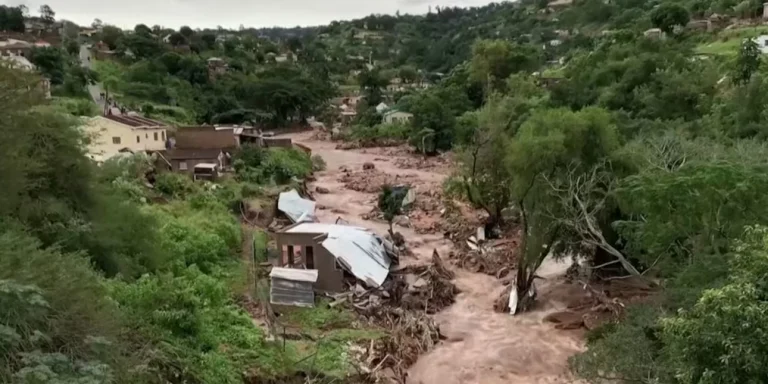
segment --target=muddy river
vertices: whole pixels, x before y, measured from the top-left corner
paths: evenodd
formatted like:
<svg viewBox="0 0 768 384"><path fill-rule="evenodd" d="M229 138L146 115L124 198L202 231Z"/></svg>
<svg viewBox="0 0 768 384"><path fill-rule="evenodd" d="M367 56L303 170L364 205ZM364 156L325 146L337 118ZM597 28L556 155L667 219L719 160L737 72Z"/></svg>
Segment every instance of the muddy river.
<svg viewBox="0 0 768 384"><path fill-rule="evenodd" d="M409 370L408 383L418 384L573 383L577 381L568 373L567 358L583 349L582 332L557 330L553 325L541 321L546 314L566 308L563 298L574 293L572 288L562 284L562 276L568 265L547 259L537 274L542 277L538 286L538 305L536 309L522 315L512 316L494 312L493 303L504 289L501 281L491 276L454 268L457 278L453 281L461 291L454 304L434 316L446 339L430 352L422 356ZM312 140L311 132L291 135L292 139L311 148L313 155L321 155L327 165L326 170L315 174L317 180L310 184L313 192L318 185L329 190L326 194L315 193L315 199L321 208L316 213L321 222L333 222L340 218L352 224L370 228L380 234L386 234L387 223L362 219L362 215L371 211L376 203L376 195L348 189L338 180L344 167L351 170L361 170L365 162L373 163L377 171L406 178L413 184L429 184L438 187L451 170L446 167L426 170L402 169L396 165L399 156L412 156L407 154L382 154L380 149L354 150L337 150L332 142ZM415 257L400 258L402 264L428 263L434 248L442 255L447 255L454 245L440 233L417 234L412 228L396 227L403 234Z"/></svg>

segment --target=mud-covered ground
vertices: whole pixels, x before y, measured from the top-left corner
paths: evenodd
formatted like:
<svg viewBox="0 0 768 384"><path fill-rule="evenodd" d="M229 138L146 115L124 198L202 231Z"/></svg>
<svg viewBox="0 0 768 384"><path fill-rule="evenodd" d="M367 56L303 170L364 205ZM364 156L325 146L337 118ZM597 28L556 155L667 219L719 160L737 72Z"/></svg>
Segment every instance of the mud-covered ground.
<svg viewBox="0 0 768 384"><path fill-rule="evenodd" d="M453 305L434 316L446 340L419 359L408 371L408 383L420 384L569 383L575 382L568 372L567 358L583 349L582 332L559 330L543 320L546 315L564 309L573 298L583 294L576 286L563 284L563 275L568 265L546 260L539 271L538 306L532 311L515 317L494 312L493 304L505 288L501 280L483 273L475 273L453 267L456 274L454 282L461 292ZM313 140L311 132L291 135L294 140L311 148L312 154L322 156L327 165L326 170L315 174L316 180L309 185L320 208L316 213L321 222L333 222L339 217L350 224L367 227L383 235L389 226L381 220L365 219L376 206L376 184L401 182L413 185L420 194L438 194L442 183L450 171L450 162L446 157L428 160L409 153L402 148L374 148L337 151L335 142ZM440 231L446 219L441 207L430 210L436 199L427 199L426 207L415 215L408 227L396 226L396 231L402 233L413 255L400 258L402 265L428 264L434 248L445 258L454 248L453 243ZM374 163L374 171L362 173L364 163ZM329 193L314 193L317 187L327 188Z"/></svg>

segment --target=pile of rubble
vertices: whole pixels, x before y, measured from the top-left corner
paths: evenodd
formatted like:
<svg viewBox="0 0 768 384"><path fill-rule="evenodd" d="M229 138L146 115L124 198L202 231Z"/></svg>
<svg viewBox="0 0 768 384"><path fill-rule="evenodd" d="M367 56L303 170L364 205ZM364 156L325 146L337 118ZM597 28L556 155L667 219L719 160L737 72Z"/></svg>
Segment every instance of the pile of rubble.
<svg viewBox="0 0 768 384"><path fill-rule="evenodd" d="M381 307L362 316L371 324L387 330L386 336L372 341L367 345L359 346L356 352L356 360L361 362L362 370L375 378L376 382L385 382L402 384L406 383L408 367L414 364L419 356L433 349L441 338L438 326L428 315L420 312L414 312L394 307Z"/></svg>
<svg viewBox="0 0 768 384"><path fill-rule="evenodd" d="M416 177L412 175L392 175L380 171L374 168L365 169L361 171L353 171L343 166L339 169L342 171L338 181L344 184L345 188L366 193L377 193L381 191L382 186L387 185L391 185L410 184L416 180Z"/></svg>
<svg viewBox="0 0 768 384"><path fill-rule="evenodd" d="M338 144L334 149L345 150L365 148L388 147L395 147L403 145L403 140L389 139L376 139L374 140L358 140L346 141Z"/></svg>
<svg viewBox="0 0 768 384"><path fill-rule="evenodd" d="M362 365L361 370L385 382L405 383L407 368L415 362L418 356L432 349L441 338L439 329L429 315L437 312L453 303L458 290L450 280L454 278L454 273L448 269L436 251L434 250L431 264L422 266L408 266L394 273L381 287L367 290L358 284L348 292L334 296L336 300L329 306L349 305L369 324L385 330L387 336L372 341L367 345L360 345L351 349L356 361L360 361Z"/></svg>
<svg viewBox="0 0 768 384"><path fill-rule="evenodd" d="M584 328L590 330L594 329L607 322L619 319L622 315L627 304L644 300L655 293L658 289L653 283L638 277L626 278L628 279L612 280L591 285L579 282L588 293L575 302L569 304L566 310L549 314L543 320L554 323L557 329L573 329Z"/></svg>
<svg viewBox="0 0 768 384"><path fill-rule="evenodd" d="M334 296L335 301L329 304L333 307L347 302L356 310L364 314L381 307L390 306L412 311L417 311L429 314L433 314L454 303L455 296L460 292L451 281L455 277L454 273L447 268L438 253L434 249L431 263L427 265L407 266L391 274L381 287L367 290L361 284L356 284L350 291Z"/></svg>
<svg viewBox="0 0 768 384"><path fill-rule="evenodd" d="M418 155L397 158L394 163L398 168L407 169L415 169L424 170L443 169L448 170L451 165L451 160L448 154L446 153L438 156L432 156L426 157Z"/></svg>
<svg viewBox="0 0 768 384"><path fill-rule="evenodd" d="M510 234L500 239L490 240L485 240L485 233L482 227L478 227L475 235L470 236L466 241L466 248L452 255L455 265L472 272L484 273L499 278L503 278L509 275L514 265L518 244L517 236Z"/></svg>

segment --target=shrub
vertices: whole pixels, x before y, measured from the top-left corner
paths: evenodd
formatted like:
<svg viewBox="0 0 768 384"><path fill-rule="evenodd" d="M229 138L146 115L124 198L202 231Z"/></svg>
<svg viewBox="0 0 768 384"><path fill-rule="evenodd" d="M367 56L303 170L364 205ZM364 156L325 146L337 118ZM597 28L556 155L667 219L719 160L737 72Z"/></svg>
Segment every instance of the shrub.
<svg viewBox="0 0 768 384"><path fill-rule="evenodd" d="M197 188L196 186L189 176L182 174L168 172L157 175L155 183L155 188L160 192L165 195L176 198L183 198L195 192Z"/></svg>

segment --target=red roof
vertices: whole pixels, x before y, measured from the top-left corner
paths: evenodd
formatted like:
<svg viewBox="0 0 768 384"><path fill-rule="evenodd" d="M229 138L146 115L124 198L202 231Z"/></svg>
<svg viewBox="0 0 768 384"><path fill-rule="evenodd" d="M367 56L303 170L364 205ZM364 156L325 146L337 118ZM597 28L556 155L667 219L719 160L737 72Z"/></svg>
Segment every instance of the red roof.
<svg viewBox="0 0 768 384"><path fill-rule="evenodd" d="M133 127L138 128L156 128L167 127L168 125L159 121L154 120L146 118L140 116L118 115L106 115L104 117L110 120Z"/></svg>

